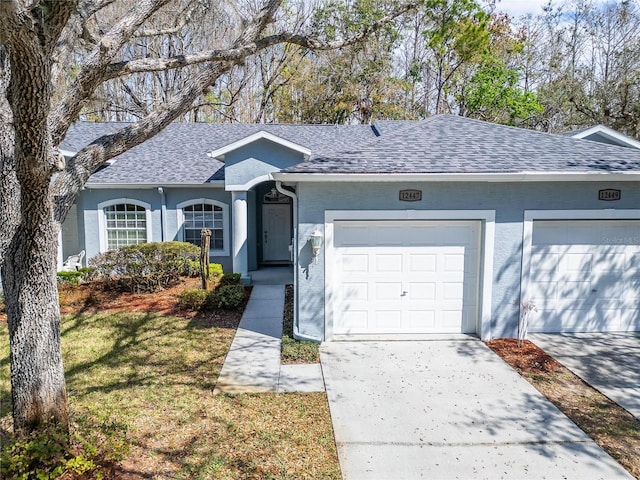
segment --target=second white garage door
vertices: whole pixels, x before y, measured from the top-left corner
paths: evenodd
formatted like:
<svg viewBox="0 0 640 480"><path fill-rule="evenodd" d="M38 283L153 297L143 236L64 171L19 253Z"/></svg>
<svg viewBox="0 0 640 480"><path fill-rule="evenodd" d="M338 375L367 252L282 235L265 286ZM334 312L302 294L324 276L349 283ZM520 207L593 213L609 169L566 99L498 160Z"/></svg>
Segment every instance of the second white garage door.
<svg viewBox="0 0 640 480"><path fill-rule="evenodd" d="M529 332L579 332L640 331L640 221L632 220L533 221L533 229L528 288L523 293L524 301L534 301L538 311L531 316Z"/></svg>
<svg viewBox="0 0 640 480"><path fill-rule="evenodd" d="M334 323L333 330L336 334L471 333L476 331L478 312L478 294L480 221L392 221L334 221L333 261L332 291L335 298L331 299Z"/></svg>

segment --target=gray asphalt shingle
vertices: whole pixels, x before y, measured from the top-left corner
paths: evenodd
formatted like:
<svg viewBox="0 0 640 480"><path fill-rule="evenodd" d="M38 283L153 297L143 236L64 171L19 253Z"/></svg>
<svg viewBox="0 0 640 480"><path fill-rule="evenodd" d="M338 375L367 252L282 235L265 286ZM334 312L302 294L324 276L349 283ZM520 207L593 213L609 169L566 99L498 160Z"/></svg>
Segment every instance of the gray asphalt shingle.
<svg viewBox="0 0 640 480"><path fill-rule="evenodd" d="M90 178L90 183L203 184L211 181L224 179L224 162L209 157L207 153L235 142L262 130L311 149L312 158L284 171L288 173L372 173L376 174L570 172L640 172L640 151L573 138L494 124L451 115L438 115L422 121L377 121L373 127L364 125L297 125L174 123L156 136L116 158L113 164L100 169ZM102 135L113 133L127 124L79 122L72 126L61 148L71 151L77 151Z"/></svg>
<svg viewBox="0 0 640 480"><path fill-rule="evenodd" d="M439 115L413 124L353 147L338 154L317 152L309 161L284 170L290 173L374 173L378 174L461 173L582 172L640 172L640 151L557 135L494 124L452 115Z"/></svg>
<svg viewBox="0 0 640 480"><path fill-rule="evenodd" d="M314 125L245 124L173 123L157 135L115 158L113 164L101 168L91 176L90 183L203 184L211 181L224 179L224 162L209 157L207 153L228 145L260 131L266 131L279 137L317 151L329 152L343 149L352 143L375 137L371 126ZM60 147L64 150L76 152L101 136L113 133L128 124L120 122L78 122L72 126Z"/></svg>

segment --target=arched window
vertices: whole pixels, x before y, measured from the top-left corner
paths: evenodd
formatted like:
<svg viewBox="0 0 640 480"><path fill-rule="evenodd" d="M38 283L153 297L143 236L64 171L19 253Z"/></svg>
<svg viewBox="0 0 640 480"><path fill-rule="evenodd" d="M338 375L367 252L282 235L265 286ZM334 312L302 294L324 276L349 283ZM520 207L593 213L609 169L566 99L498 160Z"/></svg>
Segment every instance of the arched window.
<svg viewBox="0 0 640 480"><path fill-rule="evenodd" d="M212 200L204 199L200 199L181 203L178 205L180 218L178 219L181 226L181 239L186 242L192 243L196 245L201 245L201 230L204 228L211 230L210 250L212 254L223 255L228 255L229 248L228 241L227 212L228 208L225 204Z"/></svg>
<svg viewBox="0 0 640 480"><path fill-rule="evenodd" d="M125 199L119 199L114 201L104 202L97 206L100 210L101 238L101 251L104 251L118 248L122 246L143 243L150 241L150 205L135 200Z"/></svg>

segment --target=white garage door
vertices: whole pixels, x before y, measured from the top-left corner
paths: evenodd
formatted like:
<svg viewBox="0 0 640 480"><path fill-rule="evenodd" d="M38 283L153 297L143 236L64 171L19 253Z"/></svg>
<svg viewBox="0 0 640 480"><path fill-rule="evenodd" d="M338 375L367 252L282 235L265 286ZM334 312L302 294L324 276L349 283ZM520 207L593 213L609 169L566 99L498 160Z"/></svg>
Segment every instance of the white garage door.
<svg viewBox="0 0 640 480"><path fill-rule="evenodd" d="M531 315L529 330L535 332L577 332L640 331L640 221L630 220L592 221L534 221L528 290L523 295L524 301L533 300L539 310Z"/></svg>
<svg viewBox="0 0 640 480"><path fill-rule="evenodd" d="M455 333L475 333L478 308L478 290L480 222L474 221L336 221L334 225L333 278L332 289L335 297L332 301L335 334Z"/></svg>

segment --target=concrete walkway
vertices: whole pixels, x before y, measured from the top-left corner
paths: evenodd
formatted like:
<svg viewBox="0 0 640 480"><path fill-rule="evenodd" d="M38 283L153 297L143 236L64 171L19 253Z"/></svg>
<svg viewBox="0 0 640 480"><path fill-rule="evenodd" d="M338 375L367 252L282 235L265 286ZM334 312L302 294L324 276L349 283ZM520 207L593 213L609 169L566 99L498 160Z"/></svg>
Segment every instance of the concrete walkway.
<svg viewBox="0 0 640 480"><path fill-rule="evenodd" d="M630 475L571 421L479 340L356 342L332 342L321 345L321 358L339 458L344 480L461 479L632 479Z"/></svg>
<svg viewBox="0 0 640 480"><path fill-rule="evenodd" d="M530 334L530 340L569 369L587 383L624 408L640 420L640 333L591 333L559 334Z"/></svg>
<svg viewBox="0 0 640 480"><path fill-rule="evenodd" d="M284 285L261 284L255 285L218 379L213 394L228 393L300 392L324 391L324 384L320 364L304 365L280 365L280 357L285 290Z"/></svg>

